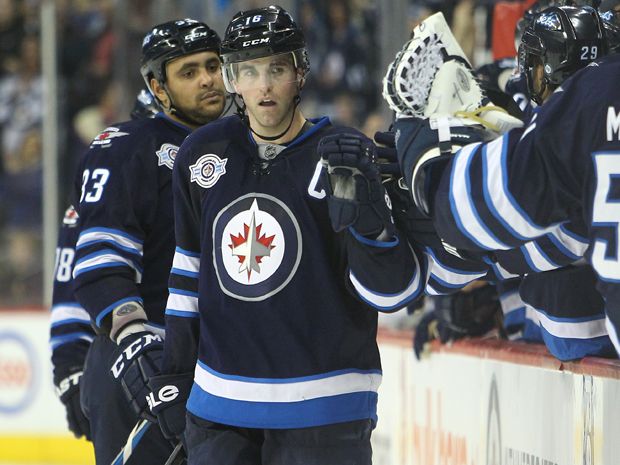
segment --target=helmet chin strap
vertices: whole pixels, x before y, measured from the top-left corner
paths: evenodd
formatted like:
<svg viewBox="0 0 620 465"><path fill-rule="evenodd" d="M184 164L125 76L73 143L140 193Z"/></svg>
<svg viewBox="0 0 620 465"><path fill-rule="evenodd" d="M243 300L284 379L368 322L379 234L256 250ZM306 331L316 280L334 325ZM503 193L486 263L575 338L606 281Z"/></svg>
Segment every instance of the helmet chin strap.
<svg viewBox="0 0 620 465"><path fill-rule="evenodd" d="M168 89L165 83L162 86L169 100L169 104L167 108L163 108L171 114L175 115L176 117L185 122L195 126L201 126L207 123L203 122L197 120L181 110L175 104L171 94ZM218 117L222 115L220 114Z"/></svg>
<svg viewBox="0 0 620 465"><path fill-rule="evenodd" d="M303 86L303 79L298 88L298 93L294 96L293 101L293 107L291 117L288 125L284 131L277 135L273 136L268 136L262 135L258 133L251 127L250 123L249 118L246 112L246 107L242 97L240 95L241 103L240 105L235 98L235 103L237 107L237 111L236 113L240 118L248 127L251 132L259 138L266 141L274 141L279 139L285 135L288 132L292 125L295 117L295 111L300 103L301 99L300 94L301 90L301 86Z"/></svg>

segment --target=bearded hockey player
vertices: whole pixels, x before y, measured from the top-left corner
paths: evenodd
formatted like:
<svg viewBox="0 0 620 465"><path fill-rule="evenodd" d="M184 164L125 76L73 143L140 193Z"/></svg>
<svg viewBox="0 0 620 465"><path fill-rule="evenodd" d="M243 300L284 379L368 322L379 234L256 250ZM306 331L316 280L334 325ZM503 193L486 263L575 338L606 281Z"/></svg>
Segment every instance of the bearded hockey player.
<svg viewBox="0 0 620 465"><path fill-rule="evenodd" d="M81 194L77 208L80 219L73 272L76 298L89 315L97 334L88 352L80 386L82 408L89 422L97 463L109 464L123 446L132 428L146 411L147 376L158 372L161 355L165 304L168 296L167 280L174 252L174 238L171 181L172 169L178 148L192 130L219 117L224 107L225 95L219 64L219 36L205 24L188 18L155 26L143 39L141 74L163 111L154 118L133 120L109 127L93 140L81 168ZM129 463L164 463L172 448L156 426L136 441Z"/></svg>

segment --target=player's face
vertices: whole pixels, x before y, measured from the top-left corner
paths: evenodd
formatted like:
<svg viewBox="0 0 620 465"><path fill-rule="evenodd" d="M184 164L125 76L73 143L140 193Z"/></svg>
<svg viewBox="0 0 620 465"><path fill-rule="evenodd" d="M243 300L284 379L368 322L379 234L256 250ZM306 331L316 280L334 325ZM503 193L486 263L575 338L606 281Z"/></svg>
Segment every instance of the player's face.
<svg viewBox="0 0 620 465"><path fill-rule="evenodd" d="M218 54L207 51L181 57L166 63L167 86L175 107L194 121L205 124L218 118L222 112L225 104L225 92Z"/></svg>
<svg viewBox="0 0 620 465"><path fill-rule="evenodd" d="M552 91L544 84L544 68L542 63L538 63L534 66L533 73L533 86L535 91L541 98L543 102L548 98Z"/></svg>
<svg viewBox="0 0 620 465"><path fill-rule="evenodd" d="M273 135L281 133L289 124L295 110L294 98L299 92L298 74L294 66L291 53L287 53L243 62L236 65L234 84L235 89L243 98L251 125L255 132L266 135Z"/></svg>

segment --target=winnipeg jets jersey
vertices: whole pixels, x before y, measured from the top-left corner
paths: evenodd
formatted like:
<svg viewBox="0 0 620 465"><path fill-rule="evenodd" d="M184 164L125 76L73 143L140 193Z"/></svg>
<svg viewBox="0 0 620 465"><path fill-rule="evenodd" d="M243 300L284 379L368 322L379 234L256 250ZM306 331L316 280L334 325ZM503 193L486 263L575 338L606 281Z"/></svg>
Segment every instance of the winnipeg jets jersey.
<svg viewBox="0 0 620 465"><path fill-rule="evenodd" d="M618 350L617 328L620 323L620 241L619 234L620 212L617 206L620 190L620 92L615 77L620 71L620 56L612 55L576 73L540 108L526 127L514 130L491 142L466 146L456 155L443 175L435 196L434 212L435 224L441 237L455 247L473 250L504 250L512 248L565 226L576 214L587 227L585 256L591 263L597 274L597 287L604 299L610 337Z"/></svg>
<svg viewBox="0 0 620 465"><path fill-rule="evenodd" d="M249 129L236 115L213 122L193 133L181 147L174 169L173 189L177 246L170 278L170 295L166 311L165 373L195 371L194 384L187 405L189 412L201 418L230 425L259 428L290 428L307 427L376 417L377 390L382 376L376 340L377 312L352 296L348 289L360 289L365 300L390 308L401 304L401 290L423 285L416 273L400 271L416 269L407 259L409 247L397 237L386 244L355 237L349 232L335 234L331 228L324 191L319 182L321 166L315 149L321 137L333 132L354 130L332 127L327 118L317 120L271 160L261 159ZM380 261L394 267L391 273L375 265Z"/></svg>
<svg viewBox="0 0 620 465"><path fill-rule="evenodd" d="M50 329L50 341L55 381L59 382L70 370L83 365L90 343L94 337L94 332L91 326L89 315L75 299L73 288L72 271L78 232L78 216L74 207L70 206L66 211L59 232L56 254Z"/></svg>
<svg viewBox="0 0 620 465"><path fill-rule="evenodd" d="M189 128L170 119L162 113L153 118L128 121L108 128L95 138L84 158L81 171L81 196L79 200L80 230L77 242L74 268L75 290L79 302L86 310L99 329L106 331L106 317L117 306L126 301L137 301L143 304L150 323L155 327L161 327L164 321L164 311L168 295L167 281L174 250L174 230L172 206L171 173L178 148L190 132Z"/></svg>

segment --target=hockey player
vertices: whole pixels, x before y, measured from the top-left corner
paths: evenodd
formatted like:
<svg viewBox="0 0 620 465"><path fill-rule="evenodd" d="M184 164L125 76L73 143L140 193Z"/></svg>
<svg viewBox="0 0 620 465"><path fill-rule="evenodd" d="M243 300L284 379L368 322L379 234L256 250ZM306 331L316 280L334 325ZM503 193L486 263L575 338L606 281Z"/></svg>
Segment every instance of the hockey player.
<svg viewBox="0 0 620 465"><path fill-rule="evenodd" d="M502 288L502 303L506 311L507 330L514 332L516 325L523 325L523 337L529 340L538 340L540 332L530 321L542 320L545 339L552 353L563 360L578 358L587 355L609 355L610 343L601 324L600 297L593 288L588 288L587 270L567 269L565 275L574 278L581 272L587 274L568 290L561 291L558 287L545 282L547 278L556 279L563 274L559 271L548 275L543 274L530 276L524 284L528 301L532 306L519 302L518 283L503 282L508 278L529 273L551 270L576 261L585 249L584 242L579 236L587 234L578 217L569 225L564 225L539 238L534 242L525 244L517 249L497 252L480 256L493 270ZM600 21L591 9L562 8L554 10L563 17L563 30L547 30L548 12L541 16L542 21L534 23L525 36L528 53L541 57L542 65L554 66L558 62L563 64L554 79L563 79L586 64L578 58L583 52L581 46L596 43L604 50ZM414 231L412 241L420 241L418 232ZM402 203L397 196L391 200L394 205ZM436 289L427 285L427 292L434 294ZM548 51L546 55L541 56L541 48ZM402 211L402 207L395 207L395 213ZM512 292L508 286L517 286ZM407 225L406 230L416 229ZM431 267L430 277L435 273ZM530 85L535 82L529 78ZM439 249L435 247L435 255ZM591 304L583 305L584 301Z"/></svg>
<svg viewBox="0 0 620 465"><path fill-rule="evenodd" d="M81 404L90 426L97 464L109 464L125 443L141 412L146 411L147 376L157 372L161 354L165 304L168 296L167 279L174 252L174 238L171 181L172 169L178 148L192 130L219 117L224 108L225 96L219 60L219 36L205 24L189 18L156 25L143 40L141 72L148 87L163 110L155 118L130 121L109 127L93 140L80 169L81 189L78 207L79 229L73 272L75 293L78 301L88 314L97 334L88 352L80 385ZM164 463L170 454L171 446L154 426L135 445L129 463ZM138 358L150 369L145 374L138 366Z"/></svg>
<svg viewBox="0 0 620 465"><path fill-rule="evenodd" d="M170 435L180 435L186 422L185 437L189 463L296 465L371 464L370 434L376 419L377 389L382 376L376 339L377 313L353 298L347 290L346 280L373 285L373 263L380 254L393 262L396 270L403 265L405 244L391 233L391 221L381 193L377 216L367 223L352 222L351 228L337 234L332 230L325 193L318 179L322 168L316 146L322 136L352 134L351 154L362 158L373 145L356 130L333 127L327 118L307 120L297 106L309 67L303 34L289 14L280 7L272 6L237 13L226 29L221 52L225 85L240 98L239 115L228 117L199 129L183 143L175 164L173 182L177 247L170 279L171 292L166 311L166 341L162 376L151 378L153 412ZM384 302L398 303L399 299L391 290L406 287L410 280L402 274L377 277ZM386 229L386 243L373 240ZM380 194L380 183L371 185L372 195ZM320 149L328 153L330 144Z"/></svg>
<svg viewBox="0 0 620 465"><path fill-rule="evenodd" d="M90 427L80 407L79 383L83 370L86 354L95 335L88 314L75 299L73 290L72 269L79 229L77 212L71 204L67 209L59 229L56 253L51 314L50 341L55 384L59 397L65 406L69 429L78 437L84 436L90 440ZM138 95L131 113L131 119L152 118L161 110L148 90L142 89ZM71 200L76 203L79 198L79 193ZM74 194L80 186L74 186Z"/></svg>
<svg viewBox="0 0 620 465"><path fill-rule="evenodd" d="M524 57L531 85L532 95L545 102L526 128L513 130L497 140L464 146L455 157L434 156L431 147L439 142L437 134L424 120L403 119L396 123L400 133L398 155L409 186L425 200L418 204L432 215L439 234L451 245L460 249L483 251L508 249L544 235L558 226L563 227L580 220L586 224L588 249L585 255L592 264L597 274L597 287L604 297L608 328L614 345L619 348L615 329L620 321L617 244L618 216L613 203L618 194L615 183L619 164L615 154L619 147L616 109L620 104L620 96L612 78L618 71L619 61L616 55L609 56L578 72L553 93L558 78L582 61L590 61L599 57L602 45L599 39L586 43L573 43L569 59L565 61L554 60L558 55L552 55L545 67L533 57ZM570 28L556 8L545 11L539 20L551 32ZM454 127L450 129L452 139L463 129ZM425 186L420 185L421 175L430 174ZM549 48L546 53L555 54L556 50Z"/></svg>

